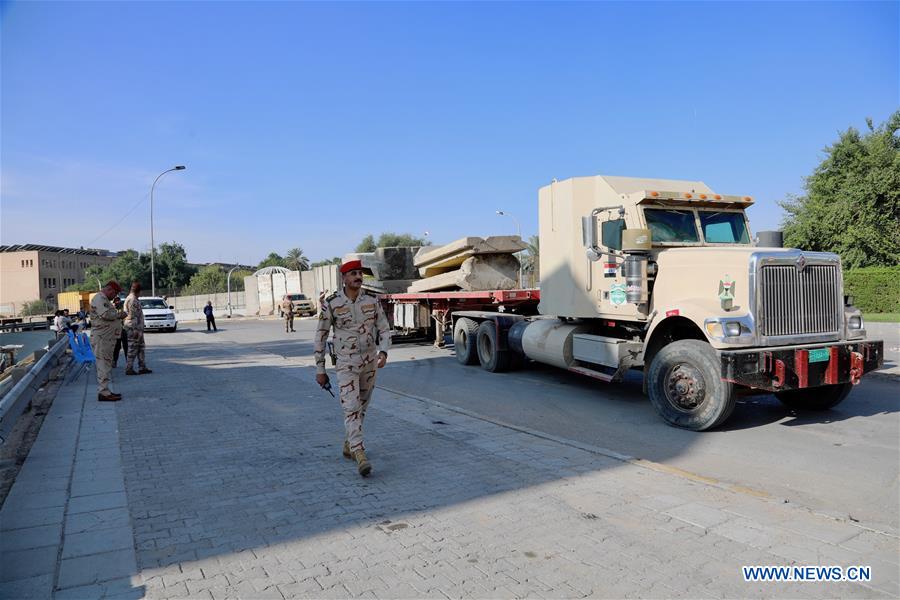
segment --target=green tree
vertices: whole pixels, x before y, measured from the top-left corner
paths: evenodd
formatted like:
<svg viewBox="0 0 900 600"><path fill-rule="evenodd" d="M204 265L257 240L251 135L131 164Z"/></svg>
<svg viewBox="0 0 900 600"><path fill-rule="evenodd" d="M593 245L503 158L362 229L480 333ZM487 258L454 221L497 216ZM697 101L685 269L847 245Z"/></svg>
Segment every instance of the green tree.
<svg viewBox="0 0 900 600"><path fill-rule="evenodd" d="M357 245L355 252L373 252L376 248L383 247L414 247L430 245L430 242L422 238L418 238L408 234L396 234L392 232L383 232L376 241L373 235L369 234Z"/></svg>
<svg viewBox="0 0 900 600"><path fill-rule="evenodd" d="M540 251L539 236L533 234L528 240L526 249L516 254L522 266L525 282L530 281L533 287L539 279L539 257Z"/></svg>
<svg viewBox="0 0 900 600"><path fill-rule="evenodd" d="M163 289L171 293L175 290L184 286L189 282L192 276L196 273L196 269L188 265L184 247L176 242L160 244L155 255L155 267L158 290Z"/></svg>
<svg viewBox="0 0 900 600"><path fill-rule="evenodd" d="M244 278L248 276L252 275L252 271L240 269L233 272L231 276L231 291L244 291ZM225 291L227 291L227 285Z"/></svg>
<svg viewBox="0 0 900 600"><path fill-rule="evenodd" d="M896 111L885 123L876 128L871 119L867 119L868 131L863 134L853 128L841 133L838 140L825 150L826 156L804 183L805 195L791 196L778 204L787 212L782 224L786 245L808 250L836 252L840 255L845 268L895 265L900 254L900 125L900 111Z"/></svg>
<svg viewBox="0 0 900 600"><path fill-rule="evenodd" d="M271 266L285 267L285 262L282 256L275 252L270 252L268 256L259 263L256 270Z"/></svg>
<svg viewBox="0 0 900 600"><path fill-rule="evenodd" d="M35 300L33 301L25 302L22 307L21 312L21 316L44 315L51 313L53 309L49 303L43 300Z"/></svg>
<svg viewBox="0 0 900 600"><path fill-rule="evenodd" d="M334 258L321 260L321 261L314 262L309 266L312 268L329 265L338 265L342 263L341 257L332 257Z"/></svg>
<svg viewBox="0 0 900 600"><path fill-rule="evenodd" d="M117 258L103 270L101 282L105 284L109 280L116 280L126 291L133 281L139 281L143 289L151 290L150 254L141 254L130 248Z"/></svg>
<svg viewBox="0 0 900 600"><path fill-rule="evenodd" d="M82 291L93 292L98 291L98 280L100 281L100 285L105 284L108 279L104 279L105 275L103 266L98 265L91 265L85 269L84 281L67 287L65 291Z"/></svg>
<svg viewBox="0 0 900 600"><path fill-rule="evenodd" d="M195 274L191 278L188 284L184 290L184 295L199 295L225 292L227 288L227 274L219 265L209 265L202 268ZM232 282L235 282L234 274L232 274Z"/></svg>
<svg viewBox="0 0 900 600"><path fill-rule="evenodd" d="M294 271L305 271L310 269L309 259L304 254L302 249L298 248L292 248L287 253L284 259L285 267Z"/></svg>
<svg viewBox="0 0 900 600"><path fill-rule="evenodd" d="M369 233L356 247L354 252L373 252L377 247L373 236Z"/></svg>

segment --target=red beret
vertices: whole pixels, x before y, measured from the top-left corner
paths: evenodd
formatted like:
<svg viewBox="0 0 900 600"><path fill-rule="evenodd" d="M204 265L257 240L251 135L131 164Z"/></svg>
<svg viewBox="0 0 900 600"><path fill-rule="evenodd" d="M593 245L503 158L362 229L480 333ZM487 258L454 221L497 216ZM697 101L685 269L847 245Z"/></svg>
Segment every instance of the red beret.
<svg viewBox="0 0 900 600"><path fill-rule="evenodd" d="M355 270L362 270L363 268L362 264L360 260L352 260L342 264L339 271L343 274Z"/></svg>

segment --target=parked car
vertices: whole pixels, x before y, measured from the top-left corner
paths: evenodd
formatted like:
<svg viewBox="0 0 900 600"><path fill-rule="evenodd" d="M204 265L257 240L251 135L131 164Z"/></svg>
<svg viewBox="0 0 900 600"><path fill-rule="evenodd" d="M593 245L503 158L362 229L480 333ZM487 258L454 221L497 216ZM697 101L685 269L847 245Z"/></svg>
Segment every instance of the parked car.
<svg viewBox="0 0 900 600"><path fill-rule="evenodd" d="M174 332L177 328L177 319L174 312L174 306L167 306L164 299L160 297L141 297L140 302L143 310L145 322L145 330L160 330Z"/></svg>
<svg viewBox="0 0 900 600"><path fill-rule="evenodd" d="M316 303L304 294L300 293L298 294L287 294L292 304L294 314L298 316L302 316L306 315L311 316L317 313ZM283 318L284 313L279 304L279 316Z"/></svg>

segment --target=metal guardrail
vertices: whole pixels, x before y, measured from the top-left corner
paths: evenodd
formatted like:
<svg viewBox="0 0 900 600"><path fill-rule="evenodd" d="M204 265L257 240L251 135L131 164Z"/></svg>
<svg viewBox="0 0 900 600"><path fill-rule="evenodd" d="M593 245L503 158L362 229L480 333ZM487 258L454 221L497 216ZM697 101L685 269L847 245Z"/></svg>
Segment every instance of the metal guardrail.
<svg viewBox="0 0 900 600"><path fill-rule="evenodd" d="M57 364L58 357L63 354L68 344L67 338L61 338L31 367L25 376L0 398L0 446L4 443L29 400L30 401L34 394L47 380L47 375L50 369Z"/></svg>

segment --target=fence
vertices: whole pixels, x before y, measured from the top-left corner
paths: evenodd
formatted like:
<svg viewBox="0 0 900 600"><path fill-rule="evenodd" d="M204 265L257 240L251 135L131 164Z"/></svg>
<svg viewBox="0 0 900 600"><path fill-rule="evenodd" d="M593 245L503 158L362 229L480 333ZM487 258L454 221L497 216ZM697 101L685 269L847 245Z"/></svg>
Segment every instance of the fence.
<svg viewBox="0 0 900 600"><path fill-rule="evenodd" d="M67 338L61 338L37 361L19 381L0 398L0 445L4 442L28 403L32 398L36 390L45 384L48 379L51 369L58 363L68 344ZM8 389L4 385L2 389Z"/></svg>

